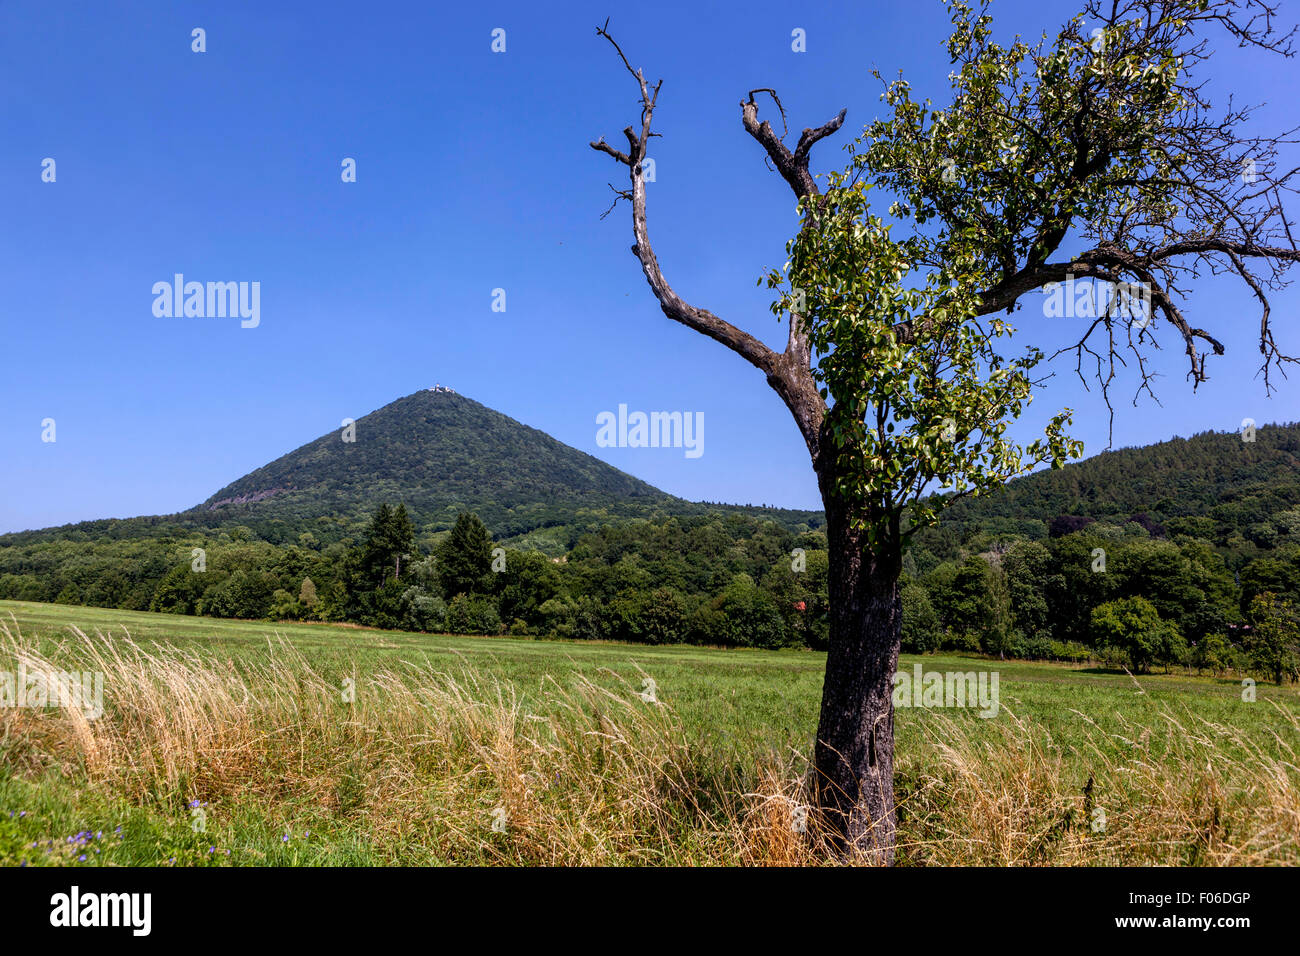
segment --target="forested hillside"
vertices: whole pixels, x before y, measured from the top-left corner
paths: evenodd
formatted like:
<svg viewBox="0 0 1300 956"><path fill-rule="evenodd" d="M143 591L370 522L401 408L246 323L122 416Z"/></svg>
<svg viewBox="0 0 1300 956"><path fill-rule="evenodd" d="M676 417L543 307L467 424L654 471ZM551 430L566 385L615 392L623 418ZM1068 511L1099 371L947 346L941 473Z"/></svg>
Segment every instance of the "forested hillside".
<svg viewBox="0 0 1300 956"><path fill-rule="evenodd" d="M1151 445L1106 452L1055 471L1048 470L1008 483L997 495L953 504L945 514L942 534L929 536L930 542L961 540L974 529L1021 532L1031 537L1044 537L1052 520L1061 515L1123 520L1135 514L1147 514L1178 532L1213 538L1228 546L1249 542L1269 547L1278 535L1288 533L1285 517L1279 527L1273 516L1300 504L1300 424L1260 427L1247 442L1239 432L1208 432Z"/></svg>
<svg viewBox="0 0 1300 956"><path fill-rule="evenodd" d="M675 501L671 496L592 457L452 391L423 390L399 399L357 420L352 431L342 426L225 486L191 512L195 519L248 525L261 537L279 543L320 525L322 518L337 526L368 515L379 503L403 501L417 525L448 527L462 510L475 510L504 538L552 524L567 523L580 511L601 512L611 518L646 514Z"/></svg>

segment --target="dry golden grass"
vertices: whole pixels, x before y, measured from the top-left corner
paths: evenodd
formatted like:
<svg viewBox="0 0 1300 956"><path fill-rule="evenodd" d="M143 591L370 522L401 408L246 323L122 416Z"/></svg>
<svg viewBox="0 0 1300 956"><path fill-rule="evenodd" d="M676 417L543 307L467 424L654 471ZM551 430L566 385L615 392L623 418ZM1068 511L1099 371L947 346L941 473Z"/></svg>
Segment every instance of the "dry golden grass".
<svg viewBox="0 0 1300 956"><path fill-rule="evenodd" d="M545 706L524 709L513 687L469 668L456 675L413 663L356 676L353 702L287 642L272 642L260 662L237 664L83 632L43 655L13 627L0 626L0 670L22 662L28 670L78 667L104 673L105 714L93 721L74 710L0 709L0 753L14 771L34 780L53 773L140 806L174 808L196 798L213 804L308 805L354 828L368 844L392 849L385 859L521 865L707 864L798 865L826 862L796 825L807 788L806 763L799 754L754 754L742 762L685 733L671 707L641 700L636 690L610 672L542 688ZM1293 748L1300 732L1295 714L1279 709L1280 735L1267 748L1230 727L1164 716L1161 727L1133 727L1119 739L1093 728L1089 786L1079 784L1077 752L1070 761L1046 731L1007 714L995 721L965 720L934 711L903 741L898 762L901 862L933 865L1250 864L1300 862L1300 777Z"/></svg>
<svg viewBox="0 0 1300 956"><path fill-rule="evenodd" d="M898 768L906 787L899 800L907 822L902 825L909 860L929 865L1259 865L1300 863L1300 778L1295 749L1300 737L1300 722L1294 712L1275 707L1284 734L1272 733L1271 748L1235 728L1189 715L1179 717L1162 708L1157 727L1124 726L1122 733L1104 733L1086 714L1077 715L1091 727L1083 760L1090 771L1081 785L1076 765L1042 728L1028 725L1009 713L976 736L971 723L938 712L926 716L920 745L905 751Z"/></svg>

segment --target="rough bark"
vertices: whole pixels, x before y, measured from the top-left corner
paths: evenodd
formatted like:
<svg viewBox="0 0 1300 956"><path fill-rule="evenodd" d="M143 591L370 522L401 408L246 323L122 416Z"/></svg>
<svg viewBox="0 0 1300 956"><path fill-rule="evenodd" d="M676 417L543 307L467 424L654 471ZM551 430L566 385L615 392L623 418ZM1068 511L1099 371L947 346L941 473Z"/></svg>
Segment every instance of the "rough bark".
<svg viewBox="0 0 1300 956"><path fill-rule="evenodd" d="M892 691L901 640L900 562L893 556L876 556L866 545L863 534L852 529L848 513L833 492L833 464L818 469L826 511L829 554L829 587L830 639L814 757L814 785L822 835L838 854L886 865L893 864L896 829L894 794L894 722Z"/></svg>

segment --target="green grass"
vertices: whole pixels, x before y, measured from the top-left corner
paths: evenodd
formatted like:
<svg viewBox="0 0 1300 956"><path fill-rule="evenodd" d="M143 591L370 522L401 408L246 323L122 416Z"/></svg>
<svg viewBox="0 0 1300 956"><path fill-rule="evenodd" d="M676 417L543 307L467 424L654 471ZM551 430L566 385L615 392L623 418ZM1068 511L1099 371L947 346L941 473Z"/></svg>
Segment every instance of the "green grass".
<svg viewBox="0 0 1300 956"><path fill-rule="evenodd" d="M487 674L514 689L521 713L548 713L556 687L569 692L586 681L623 695L650 676L687 740L706 745L713 764L749 767L763 754L798 764L811 752L825 655L811 652L622 645L374 631L339 625L234 621L0 600L0 617L56 660L74 625L89 634L127 637L149 649L168 647L249 669L271 660L275 641L286 640L331 684L411 664L448 674ZM192 833L182 794L160 794L151 805L87 785L67 767L23 772L7 764L0 767L0 863L49 862L128 865L225 863L348 864L448 862L425 846L404 843L399 833L379 844L361 820L339 811L350 803L346 772L328 809L308 799L234 801L223 806L206 834ZM1060 777L1073 792L1081 789L1100 761L1123 762L1138 748L1155 761L1181 741L1168 722L1230 726L1265 753L1286 759L1287 715L1300 709L1296 688L1259 685L1255 703L1243 702L1240 681L1177 674L1131 675L1054 664L933 655L902 660L901 668L920 660L926 671L997 671L1002 712L988 721L971 712L899 709L897 725L901 793L922 785L927 767L908 756L931 752L936 720L953 720L978 748L1006 749L1008 721L1033 725L1060 764ZM84 847L65 839L84 830L104 833ZM1228 754L1241 750L1240 743L1221 736ZM120 824L126 839L113 836Z"/></svg>
<svg viewBox="0 0 1300 956"><path fill-rule="evenodd" d="M534 700L547 678L566 684L577 673L600 681L614 674L638 686L645 674L655 679L658 696L681 714L688 730L726 735L751 745L806 747L814 736L826 655L814 652L634 645L378 631L334 624L252 622L0 600L0 620L15 619L23 633L51 645L67 634L67 626L130 637L141 643L168 645L221 658L256 660L266 657L269 639L287 638L325 675L341 679L355 671L407 661L428 662L437 670L486 669L517 687L524 702ZM1046 725L1061 742L1070 742L1087 717L1107 725L1117 713L1144 724L1166 703L1211 720L1230 719L1263 728L1273 725L1265 701L1296 703L1300 696L1295 688L1259 684L1255 705L1241 701L1241 680L1174 673L1131 676L1127 673L1041 662L1001 661L962 655L902 655L900 669L921 661L924 671L998 671L1002 704L1018 716ZM919 712L899 710L900 739Z"/></svg>

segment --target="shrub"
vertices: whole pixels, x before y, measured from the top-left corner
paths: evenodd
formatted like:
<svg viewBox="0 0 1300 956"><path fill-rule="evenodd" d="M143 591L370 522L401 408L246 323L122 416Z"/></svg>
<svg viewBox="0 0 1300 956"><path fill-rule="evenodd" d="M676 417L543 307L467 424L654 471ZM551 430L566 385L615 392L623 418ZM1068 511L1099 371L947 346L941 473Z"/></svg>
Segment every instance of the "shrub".
<svg viewBox="0 0 1300 956"><path fill-rule="evenodd" d="M283 589L276 589L272 595L271 606L267 616L272 620L295 620L300 616L301 606L297 600L287 591Z"/></svg>
<svg viewBox="0 0 1300 956"><path fill-rule="evenodd" d="M494 635L500 634L502 630L501 622L495 602L487 596L475 594L458 594L453 599L447 610L447 628L452 633Z"/></svg>
<svg viewBox="0 0 1300 956"><path fill-rule="evenodd" d="M405 589L400 597L401 619L401 626L406 629L419 631L434 632L443 630L447 624L447 606L441 597L431 593L423 586L415 585Z"/></svg>

